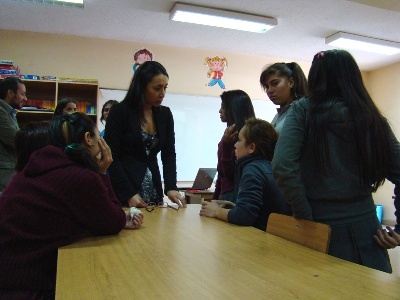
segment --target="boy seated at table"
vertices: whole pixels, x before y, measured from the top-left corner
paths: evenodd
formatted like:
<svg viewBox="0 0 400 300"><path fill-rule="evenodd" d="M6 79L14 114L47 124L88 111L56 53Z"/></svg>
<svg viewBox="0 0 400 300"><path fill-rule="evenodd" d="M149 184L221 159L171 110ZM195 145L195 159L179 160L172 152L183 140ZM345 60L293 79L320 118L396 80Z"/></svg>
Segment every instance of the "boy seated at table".
<svg viewBox="0 0 400 300"><path fill-rule="evenodd" d="M203 201L200 215L219 219L226 222L244 226L252 226L265 231L269 215L273 212L282 214L291 215L291 209L282 193L277 186L271 170L271 162L278 136L273 126L269 123L261 119L251 118L246 121L245 125L239 132L238 140L235 144L236 165L235 184L235 203L224 200L211 200L211 202Z"/></svg>

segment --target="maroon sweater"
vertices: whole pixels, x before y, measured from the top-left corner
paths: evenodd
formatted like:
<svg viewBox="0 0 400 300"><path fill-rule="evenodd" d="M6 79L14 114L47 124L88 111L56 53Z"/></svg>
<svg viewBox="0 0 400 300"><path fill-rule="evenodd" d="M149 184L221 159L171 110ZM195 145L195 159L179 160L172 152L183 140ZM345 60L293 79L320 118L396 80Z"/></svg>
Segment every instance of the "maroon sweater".
<svg viewBox="0 0 400 300"><path fill-rule="evenodd" d="M222 138L218 145L218 150L217 154L218 158L218 163L217 167L218 175L213 196L213 199L219 199L220 195L224 193L233 191L234 189L235 160L236 160L235 152L234 143L230 143L224 142Z"/></svg>
<svg viewBox="0 0 400 300"><path fill-rule="evenodd" d="M66 156L62 150L52 146L47 146L33 154L23 171L16 173L0 197L0 290L39 291L55 289L58 248L72 243L78 239L85 230L95 235L117 234L126 225L126 216L111 187L108 177L83 167L72 161Z"/></svg>

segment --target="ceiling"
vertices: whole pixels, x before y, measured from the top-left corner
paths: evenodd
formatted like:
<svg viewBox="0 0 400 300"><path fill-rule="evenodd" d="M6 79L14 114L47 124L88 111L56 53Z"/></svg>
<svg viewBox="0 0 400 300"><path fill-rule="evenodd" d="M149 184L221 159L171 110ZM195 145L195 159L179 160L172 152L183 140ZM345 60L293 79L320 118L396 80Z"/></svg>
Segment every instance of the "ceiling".
<svg viewBox="0 0 400 300"><path fill-rule="evenodd" d="M400 43L400 0L228 0L183 0L178 2L272 17L278 19L278 26L264 34L250 33L233 30L169 21L169 12L176 1L166 0L85 0L85 9L56 6L34 3L22 3L10 0L0 0L0 29L18 30L92 37L138 42L144 47L148 44L157 44L209 50L211 55L218 55L218 51L241 54L271 57L279 61L294 61L310 63L314 54L332 47L325 45L325 38L339 31L378 38ZM359 51L351 51L363 71L368 71L400 61L400 54L388 56Z"/></svg>

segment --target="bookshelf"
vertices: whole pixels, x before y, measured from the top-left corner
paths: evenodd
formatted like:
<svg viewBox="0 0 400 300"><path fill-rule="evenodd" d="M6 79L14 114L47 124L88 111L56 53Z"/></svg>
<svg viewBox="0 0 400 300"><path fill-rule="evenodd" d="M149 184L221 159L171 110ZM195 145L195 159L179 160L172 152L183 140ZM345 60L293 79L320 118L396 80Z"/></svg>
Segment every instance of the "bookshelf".
<svg viewBox="0 0 400 300"><path fill-rule="evenodd" d="M57 81L35 80L22 80L26 87L28 101L27 101L26 106L36 106L50 109L54 111L58 101L66 97L74 99L77 103L77 110L86 113L96 124L97 120L98 88L98 83L85 83L77 82ZM43 111L19 110L17 114L17 119L21 128L22 128L31 122L44 121L50 121L53 116L53 112Z"/></svg>

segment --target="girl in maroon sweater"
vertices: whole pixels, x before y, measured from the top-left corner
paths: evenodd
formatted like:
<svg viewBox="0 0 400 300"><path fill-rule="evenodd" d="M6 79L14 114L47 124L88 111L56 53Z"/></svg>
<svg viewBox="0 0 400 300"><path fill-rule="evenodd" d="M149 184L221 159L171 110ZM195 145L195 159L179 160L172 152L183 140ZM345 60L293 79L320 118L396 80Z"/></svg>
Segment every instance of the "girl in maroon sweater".
<svg viewBox="0 0 400 300"><path fill-rule="evenodd" d="M234 145L237 141L238 133L242 128L246 120L255 116L254 109L250 98L247 93L241 90L229 90L231 91L226 91L221 94L221 107L219 111L221 121L227 123L227 127L221 140L218 145L218 150L217 154L218 160L217 168L218 174L215 187L215 191L213 195L213 199L217 199L228 200L234 203L234 184L235 162L236 158Z"/></svg>
<svg viewBox="0 0 400 300"><path fill-rule="evenodd" d="M3 191L0 198L0 299L53 299L55 292L57 257L58 248L70 244L79 239L83 232L88 231L95 235L117 234L123 228L137 229L141 226L143 219L141 215L136 216L131 220L129 213L124 213L105 173L112 160L111 151L103 139L99 137L99 132L92 120L82 113L74 113L54 117L50 129L50 145L34 152L22 170L16 173L9 184Z"/></svg>

